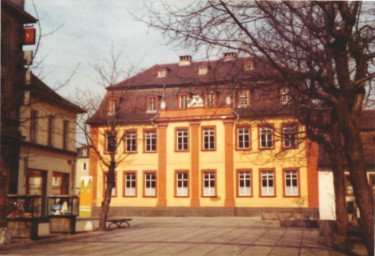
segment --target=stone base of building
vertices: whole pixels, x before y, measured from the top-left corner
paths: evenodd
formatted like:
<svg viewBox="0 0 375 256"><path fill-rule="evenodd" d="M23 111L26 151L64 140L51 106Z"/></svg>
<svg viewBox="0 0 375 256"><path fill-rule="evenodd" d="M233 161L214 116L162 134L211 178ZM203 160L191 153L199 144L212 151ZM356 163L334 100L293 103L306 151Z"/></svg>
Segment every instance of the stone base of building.
<svg viewBox="0 0 375 256"><path fill-rule="evenodd" d="M181 207L110 207L109 216L159 216L182 217L195 216L210 217L233 216L260 217L265 214L275 215L289 213L302 213L303 215L312 217L318 219L318 208L286 208L242 207L233 207L229 208L225 207L201 207L197 208ZM100 213L100 207L92 207L92 217L98 217Z"/></svg>

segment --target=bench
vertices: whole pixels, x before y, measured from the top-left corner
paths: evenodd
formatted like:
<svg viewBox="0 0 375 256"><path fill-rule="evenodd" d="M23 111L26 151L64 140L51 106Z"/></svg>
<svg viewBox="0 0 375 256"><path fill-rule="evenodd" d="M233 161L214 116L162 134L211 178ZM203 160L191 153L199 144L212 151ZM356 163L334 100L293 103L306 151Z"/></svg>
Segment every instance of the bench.
<svg viewBox="0 0 375 256"><path fill-rule="evenodd" d="M121 228L121 225L124 223L126 223L128 228L129 226L130 228L130 224L129 221L133 220L130 218L113 217L111 217L109 218L107 218L106 222L109 223L108 227L106 228L111 228L112 225L116 226L117 228Z"/></svg>

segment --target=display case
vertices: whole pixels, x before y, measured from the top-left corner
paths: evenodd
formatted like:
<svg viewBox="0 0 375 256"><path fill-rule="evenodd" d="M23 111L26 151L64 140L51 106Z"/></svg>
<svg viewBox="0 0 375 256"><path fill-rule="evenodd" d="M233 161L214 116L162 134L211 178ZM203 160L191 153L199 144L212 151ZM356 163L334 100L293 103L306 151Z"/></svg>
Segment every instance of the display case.
<svg viewBox="0 0 375 256"><path fill-rule="evenodd" d="M30 238L36 240L38 236L38 225L40 221L42 216L43 202L42 196L38 195L7 195L6 200L5 214L6 216L8 229L12 237L19 238Z"/></svg>
<svg viewBox="0 0 375 256"><path fill-rule="evenodd" d="M49 220L49 224L50 232L56 232L73 233L75 232L76 218L79 214L79 197L75 195L59 195L57 196L49 196L47 205Z"/></svg>

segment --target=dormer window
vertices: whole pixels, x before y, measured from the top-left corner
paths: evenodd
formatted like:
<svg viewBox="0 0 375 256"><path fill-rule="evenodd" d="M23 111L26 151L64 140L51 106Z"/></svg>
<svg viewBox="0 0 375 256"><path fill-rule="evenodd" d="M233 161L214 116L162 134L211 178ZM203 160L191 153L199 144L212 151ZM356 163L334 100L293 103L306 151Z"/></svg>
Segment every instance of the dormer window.
<svg viewBox="0 0 375 256"><path fill-rule="evenodd" d="M190 95L187 93L183 93L185 94L180 94L179 97L179 106L181 109L185 108L189 108L188 107L190 100Z"/></svg>
<svg viewBox="0 0 375 256"><path fill-rule="evenodd" d="M157 78L163 78L167 76L167 71L165 68L163 69L158 70L157 74Z"/></svg>
<svg viewBox="0 0 375 256"><path fill-rule="evenodd" d="M248 107L250 104L250 91L248 90L241 90L240 92L239 90L238 97L238 107L242 108L244 107Z"/></svg>
<svg viewBox="0 0 375 256"><path fill-rule="evenodd" d="M205 95L205 99L206 107L215 107L215 98L216 98L214 93L209 93Z"/></svg>
<svg viewBox="0 0 375 256"><path fill-rule="evenodd" d="M206 75L208 72L208 67L206 66L202 66L198 68L198 75Z"/></svg>
<svg viewBox="0 0 375 256"><path fill-rule="evenodd" d="M157 97L155 96L151 96L147 97L147 111L148 113L152 113L157 111Z"/></svg>
<svg viewBox="0 0 375 256"><path fill-rule="evenodd" d="M118 99L114 98L113 98L109 100L108 105L108 115L115 115L116 113L116 111L118 103Z"/></svg>
<svg viewBox="0 0 375 256"><path fill-rule="evenodd" d="M245 71L249 71L254 69L254 62L252 61L246 61L244 65L244 69Z"/></svg>
<svg viewBox="0 0 375 256"><path fill-rule="evenodd" d="M283 87L285 88L281 88L280 92L281 96L281 103L284 105L289 103L291 99L290 92L289 88Z"/></svg>

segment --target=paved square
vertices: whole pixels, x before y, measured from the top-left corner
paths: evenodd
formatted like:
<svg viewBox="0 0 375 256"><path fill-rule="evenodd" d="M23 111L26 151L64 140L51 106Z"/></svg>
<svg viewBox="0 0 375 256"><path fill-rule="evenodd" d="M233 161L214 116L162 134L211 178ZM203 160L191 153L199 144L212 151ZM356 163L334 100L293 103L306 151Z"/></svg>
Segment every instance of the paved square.
<svg viewBox="0 0 375 256"><path fill-rule="evenodd" d="M279 221L267 221L252 217L133 217L132 228L115 229L111 231L103 232L96 231L71 235L63 235L59 238L49 239L43 239L29 243L22 243L9 249L0 247L0 255L195 255L231 255L235 256L244 255L332 255L336 256L349 254L334 248L324 245L317 229L311 228L285 228L279 227ZM361 247L357 255L367 255Z"/></svg>

